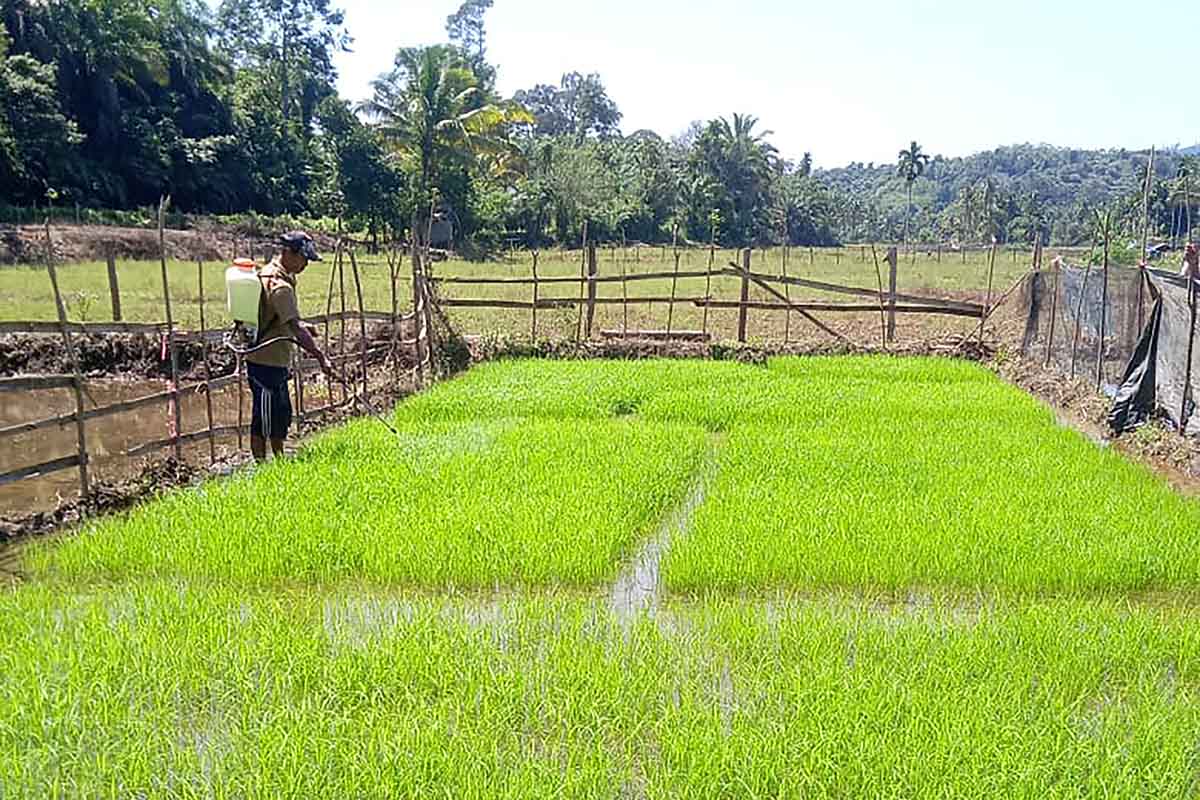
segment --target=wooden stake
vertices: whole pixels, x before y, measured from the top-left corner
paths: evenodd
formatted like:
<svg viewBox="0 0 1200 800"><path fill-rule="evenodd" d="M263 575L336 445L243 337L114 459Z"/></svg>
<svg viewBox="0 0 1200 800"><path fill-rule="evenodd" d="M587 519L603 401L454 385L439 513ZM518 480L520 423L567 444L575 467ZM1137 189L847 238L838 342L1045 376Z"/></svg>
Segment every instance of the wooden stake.
<svg viewBox="0 0 1200 800"><path fill-rule="evenodd" d="M537 307L539 299L538 268L538 262L539 254L537 250L532 250L532 277L533 281L532 288L531 327L531 341L536 342L537 338Z"/></svg>
<svg viewBox="0 0 1200 800"><path fill-rule="evenodd" d="M597 249L594 242L589 242L585 252L585 256L587 279L586 291L587 295L586 324L586 338L590 339L592 335L597 295L597 286L596 279L598 272L598 262Z"/></svg>
<svg viewBox="0 0 1200 800"><path fill-rule="evenodd" d="M1107 335L1107 307L1109 280L1109 246L1111 218L1108 225L1106 223L1103 256L1103 264L1100 333L1097 350L1097 369L1096 386L1098 390L1101 386L1103 381L1104 369L1105 343Z"/></svg>
<svg viewBox="0 0 1200 800"><path fill-rule="evenodd" d="M716 226L712 224L711 228L709 254L706 270L705 281L706 279L705 294L705 299L711 299L711 282L712 272L715 262L715 248ZM702 318L702 332L706 339L708 334L708 324L709 308L707 304L703 307Z"/></svg>
<svg viewBox="0 0 1200 800"><path fill-rule="evenodd" d="M334 258L330 266L330 271L325 310L325 319L323 323L323 329L324 337L323 348L326 353L330 353L331 334L330 334L334 285L338 267L341 261L343 242L340 232L341 226L339 218L338 228L339 234L336 241ZM325 380L328 404L332 405L335 401L333 385L331 378L328 373L325 373Z"/></svg>
<svg viewBox="0 0 1200 800"><path fill-rule="evenodd" d="M677 289L677 283L680 264L680 257L678 249L678 226L676 223L673 228L674 271L672 278L670 295L671 301L668 307L667 334L668 341L671 337L672 331L674 306Z"/></svg>
<svg viewBox="0 0 1200 800"><path fill-rule="evenodd" d="M886 313L881 271L876 249L872 242L871 250L877 278L877 282L881 329L881 344L886 350L887 342L887 336Z"/></svg>
<svg viewBox="0 0 1200 800"><path fill-rule="evenodd" d="M738 318L738 341L743 344L746 340L746 335L748 316L747 303L749 299L749 291L752 251L749 247L742 251L742 277Z"/></svg>
<svg viewBox="0 0 1200 800"><path fill-rule="evenodd" d="M785 347L790 341L790 323L792 312L790 306L785 312L785 324L784 341ZM785 238L785 243L781 260L781 275L785 280L788 276L787 272L788 264L788 248ZM790 305L791 301L790 292L790 283L784 282L784 292L785 302Z"/></svg>
<svg viewBox="0 0 1200 800"><path fill-rule="evenodd" d="M106 257L106 262L112 314L112 321L117 322L122 321L122 314L119 283L114 254L110 251Z"/></svg>
<svg viewBox="0 0 1200 800"><path fill-rule="evenodd" d="M1154 171L1155 148L1152 144L1150 152L1145 182L1143 202L1143 225L1141 241L1141 252L1139 260L1140 274L1137 296L1137 328L1136 335L1140 335L1144 326L1145 308L1144 294L1145 290L1147 263L1148 256L1147 252L1150 221L1149 208L1149 201Z"/></svg>
<svg viewBox="0 0 1200 800"><path fill-rule="evenodd" d="M621 266L622 308L623 315L622 328L622 333L624 339L628 334L628 288L627 275L624 258L622 255Z"/></svg>
<svg viewBox="0 0 1200 800"><path fill-rule="evenodd" d="M896 330L896 305L898 258L898 254L895 246L888 249L887 258L889 265L889 291L886 338L888 342L894 342Z"/></svg>
<svg viewBox="0 0 1200 800"><path fill-rule="evenodd" d="M178 384L179 380L177 356L174 333L174 327L167 269L165 246L165 214L170 201L170 197L163 197L160 201L158 219L161 273L167 329L166 333L170 363L171 387L171 406L174 424L174 454L177 461L182 461L182 445L179 438L182 433L182 419Z"/></svg>
<svg viewBox="0 0 1200 800"><path fill-rule="evenodd" d="M368 346L365 311L362 287L360 276L356 261L354 250L350 248L349 253L357 299L360 327L360 343L362 367L362 387L363 397L366 398L368 393L368 366L367 362L368 352Z"/></svg>
<svg viewBox="0 0 1200 800"><path fill-rule="evenodd" d="M79 361L73 346L68 327L66 311L57 280L49 218L47 217L45 227L47 246L47 269L51 282L66 355L72 366L73 374L72 387L76 405L75 420L77 443L78 466L81 498L86 500L90 494L90 486L88 468L88 454L84 419L83 382Z"/></svg>
<svg viewBox="0 0 1200 800"><path fill-rule="evenodd" d="M993 237L989 255L988 265L987 288L985 307L985 320L991 313L991 308L995 260L997 248L997 239ZM985 325L981 324L979 331L979 341L981 345L983 341Z"/></svg>
<svg viewBox="0 0 1200 800"><path fill-rule="evenodd" d="M1190 316L1189 342L1187 352L1187 362L1185 372L1185 379L1180 417L1180 431L1181 435L1185 434L1188 420L1188 402L1192 395L1192 389L1191 385L1193 374L1193 363L1197 316L1197 280L1190 275L1188 279Z"/></svg>
<svg viewBox="0 0 1200 800"><path fill-rule="evenodd" d="M204 373L207 433L210 455L210 465L216 462L215 443L213 434L214 420L212 397L212 385L211 366L209 362L209 348L206 333L205 294L203 272L203 261L197 260L199 318L200 324L202 357Z"/></svg>
<svg viewBox="0 0 1200 800"><path fill-rule="evenodd" d="M593 268L592 262L593 254L589 249L588 230L588 220L583 221L582 231L579 293L580 305L577 310L576 341L583 337L585 330L583 302L587 288L586 284L588 272ZM589 322L586 328L587 337L590 337L591 326Z"/></svg>
<svg viewBox="0 0 1200 800"><path fill-rule="evenodd" d="M338 349L338 356L344 356L346 352L346 305L344 271L345 252L352 248L344 248L339 257L336 266L338 274L338 280L341 316L340 317ZM347 385L345 359L338 361L338 368L340 377L341 395L343 404L349 399L349 389Z"/></svg>
<svg viewBox="0 0 1200 800"><path fill-rule="evenodd" d="M1088 257L1083 278L1081 284L1080 294L1076 309L1074 330L1072 340L1071 363L1071 376L1073 380L1076 376L1077 351L1081 330L1081 314L1091 270L1091 263L1097 242L1093 241Z"/></svg>
<svg viewBox="0 0 1200 800"><path fill-rule="evenodd" d="M1053 277L1049 332L1047 340L1046 351L1044 366L1049 366L1052 357L1054 336L1055 334L1058 309L1058 297L1060 284L1061 268L1061 262L1057 257L1053 263Z"/></svg>

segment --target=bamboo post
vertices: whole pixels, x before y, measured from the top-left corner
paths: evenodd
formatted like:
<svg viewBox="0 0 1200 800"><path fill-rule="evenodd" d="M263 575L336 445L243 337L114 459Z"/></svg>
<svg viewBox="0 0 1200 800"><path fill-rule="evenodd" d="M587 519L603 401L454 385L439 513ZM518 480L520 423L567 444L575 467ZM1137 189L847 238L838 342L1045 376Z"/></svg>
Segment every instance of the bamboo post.
<svg viewBox="0 0 1200 800"><path fill-rule="evenodd" d="M1052 294L1050 316L1050 326L1047 340L1044 366L1049 366L1052 356L1058 309L1058 298L1060 286L1061 266L1061 258L1055 258L1052 263L1053 273Z"/></svg>
<svg viewBox="0 0 1200 800"><path fill-rule="evenodd" d="M596 278L598 273L598 260L595 242L589 242L585 252L585 256L587 279L586 338L591 339L595 313L597 290Z"/></svg>
<svg viewBox="0 0 1200 800"><path fill-rule="evenodd" d="M872 256L874 263L877 280L878 297L881 327L881 346L886 350L887 342L887 336L886 313L881 271L878 258L877 251L874 244L872 242L871 247Z"/></svg>
<svg viewBox="0 0 1200 800"><path fill-rule="evenodd" d="M628 338L628 288L626 267L624 255L621 259L621 276L622 298L622 338Z"/></svg>
<svg viewBox="0 0 1200 800"><path fill-rule="evenodd" d="M1141 241L1141 251L1139 259L1140 269L1140 277L1137 294L1137 333L1139 336L1144 326L1145 306L1144 299L1147 264L1147 254L1150 216L1149 215L1149 200L1152 183L1155 154L1155 148L1152 144L1150 152L1144 189L1143 206L1143 225Z"/></svg>
<svg viewBox="0 0 1200 800"><path fill-rule="evenodd" d="M577 309L576 339L577 341L586 333L587 338L590 338L591 326L591 315L595 312L589 303L588 320L585 328L584 298L586 292L590 290L587 284L587 275L593 267L594 253L589 247L588 222L585 218L582 227L579 296L579 305Z"/></svg>
<svg viewBox="0 0 1200 800"><path fill-rule="evenodd" d="M746 340L746 332L747 328L749 291L752 251L749 247L742 250L742 272L740 298L738 316L738 341L743 344Z"/></svg>
<svg viewBox="0 0 1200 800"><path fill-rule="evenodd" d="M206 332L205 295L203 273L203 260L197 260L199 318L203 367L204 372L207 433L210 455L210 465L215 463L216 459L215 444L213 433L214 421L211 380L211 366L209 362L209 350Z"/></svg>
<svg viewBox="0 0 1200 800"><path fill-rule="evenodd" d="M532 294L531 317L531 341L537 342L537 308L539 300L538 265L539 252L536 249L532 251Z"/></svg>
<svg viewBox="0 0 1200 800"><path fill-rule="evenodd" d="M1188 413L1189 399L1192 395L1192 389L1191 385L1193 374L1193 363L1196 327L1197 313L1197 281L1195 277L1188 274L1190 317L1189 342L1187 352L1187 362L1185 372L1185 381L1182 394L1182 404L1180 416L1180 431L1181 435L1185 434L1188 420Z"/></svg>
<svg viewBox="0 0 1200 800"><path fill-rule="evenodd" d="M416 376L419 383L423 386L425 382L425 350L427 343L427 338L425 327L424 293L422 287L422 278L419 267L420 257L419 249L415 242L416 235L414 231L414 242L412 255L414 327L414 354L416 362Z"/></svg>
<svg viewBox="0 0 1200 800"><path fill-rule="evenodd" d="M706 301L711 299L711 284L712 272L715 262L715 250L716 226L712 224L711 228L709 253L705 277L706 282L705 289L705 297ZM703 308L702 315L702 333L707 339L708 331L709 307L707 301Z"/></svg>
<svg viewBox="0 0 1200 800"><path fill-rule="evenodd" d="M88 465L89 460L86 439L84 418L83 381L79 361L74 348L69 331L66 311L57 280L49 218L47 217L45 228L47 247L46 263L55 299L56 309L67 358L71 363L73 374L72 386L75 402L75 423L77 438L78 467L81 498L86 500L90 493Z"/></svg>
<svg viewBox="0 0 1200 800"><path fill-rule="evenodd" d="M394 228L389 243L389 274L391 297L391 343L389 349L389 355L393 371L393 385L398 388L400 384L400 361L399 357L400 321L398 291L398 273L403 260L396 243L397 242Z"/></svg>
<svg viewBox="0 0 1200 800"><path fill-rule="evenodd" d="M987 290L985 306L985 319L991 315L991 307L993 287L995 259L998 245L997 239L993 235L991 247L989 252L987 282ZM985 325L981 322L979 333L979 341L981 345L983 341Z"/></svg>
<svg viewBox="0 0 1200 800"><path fill-rule="evenodd" d="M352 248L349 252L350 260L357 299L360 333L360 345L362 365L362 390L364 399L368 396L368 376L367 371L368 345L364 301L361 281L354 251Z"/></svg>
<svg viewBox="0 0 1200 800"><path fill-rule="evenodd" d="M330 352L331 335L330 331L332 323L330 319L333 306L333 292L337 271L337 266L340 262L343 243L340 233L336 241L334 258L330 266L330 270L325 311L325 319L323 323L323 332L324 336L323 349L328 355ZM325 381L328 401L326 405L331 405L335 402L333 384L329 374L325 372ZM338 229L340 230L340 219Z"/></svg>
<svg viewBox="0 0 1200 800"><path fill-rule="evenodd" d="M889 266L889 289L886 338L887 342L894 342L896 331L896 304L898 260L898 255L896 247L890 247L887 253L887 259Z"/></svg>
<svg viewBox="0 0 1200 800"><path fill-rule="evenodd" d="M436 195L431 201L422 249L422 289L424 305L427 341L428 345L431 376L436 380L439 374L437 360L437 341L433 318L433 287L431 245L434 216L437 200Z"/></svg>
<svg viewBox="0 0 1200 800"><path fill-rule="evenodd" d="M1097 365L1096 388L1102 386L1104 371L1105 341L1107 336L1107 313L1109 278L1109 247L1110 233L1106 225L1103 254L1103 262L1100 329L1100 334L1097 349Z"/></svg>
<svg viewBox="0 0 1200 800"><path fill-rule="evenodd" d="M112 320L119 323L122 319L122 314L119 283L114 256L110 249L106 256L107 273L112 314Z"/></svg>
<svg viewBox="0 0 1200 800"><path fill-rule="evenodd" d="M174 427L174 453L177 461L182 461L182 445L179 437L182 435L177 354L174 333L174 325L168 278L165 245L165 214L170 201L168 197L160 199L158 220L161 274L167 331L166 331L170 364L171 386L171 405Z"/></svg>
<svg viewBox="0 0 1200 800"><path fill-rule="evenodd" d="M674 271L672 277L670 296L670 301L668 306L667 337L670 341L673 327L673 316L676 293L680 259L678 248L678 224L673 226L673 231Z"/></svg>
<svg viewBox="0 0 1200 800"><path fill-rule="evenodd" d="M1095 248L1095 241L1089 253L1081 285L1080 294L1076 308L1074 329L1072 339L1071 364L1071 376L1073 380L1076 376L1077 350L1081 332L1081 315L1091 270L1091 264Z"/></svg>
<svg viewBox="0 0 1200 800"><path fill-rule="evenodd" d="M785 302L789 305L785 312L785 322L784 341L785 347L790 341L790 322L792 311L791 306L790 285L786 280L788 276L788 247L785 242L781 259L781 274L784 279L784 287Z"/></svg>
<svg viewBox="0 0 1200 800"><path fill-rule="evenodd" d="M815 250L813 246L809 247L810 262L810 266L815 265Z"/></svg>
<svg viewBox="0 0 1200 800"><path fill-rule="evenodd" d="M344 270L345 253L352 248L343 248L336 263L338 278L340 305L339 335L337 352L339 357L338 362L338 370L340 379L342 402L348 401L349 395L349 389L346 382L346 306Z"/></svg>

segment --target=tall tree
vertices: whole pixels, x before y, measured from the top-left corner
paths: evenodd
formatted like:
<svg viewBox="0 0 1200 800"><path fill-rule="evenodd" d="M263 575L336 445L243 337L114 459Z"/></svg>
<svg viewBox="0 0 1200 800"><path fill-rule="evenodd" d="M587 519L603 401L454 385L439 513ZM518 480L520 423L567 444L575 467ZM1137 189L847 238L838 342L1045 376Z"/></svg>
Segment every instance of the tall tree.
<svg viewBox="0 0 1200 800"><path fill-rule="evenodd" d="M515 104L498 102L480 90L478 78L459 49L449 44L418 48L404 48L397 53L394 69L371 83L375 96L360 107L393 149L410 179L410 192L413 207L420 212L428 208L434 189L464 205L466 175L482 161L502 159L515 149L508 135L511 124L532 122L532 118Z"/></svg>
<svg viewBox="0 0 1200 800"><path fill-rule="evenodd" d="M493 5L493 0L465 0L457 11L446 18L446 29L450 42L458 46L465 55L483 86L490 90L495 80L495 70L486 62L486 32L484 20L486 13Z"/></svg>
<svg viewBox="0 0 1200 800"><path fill-rule="evenodd" d="M910 221L912 208L912 198L913 186L916 180L923 175L929 160L929 156L923 153L919 144L915 140L911 142L910 148L899 151L898 172L905 182L907 190L907 202L905 212L904 235L904 242L908 245Z"/></svg>
<svg viewBox="0 0 1200 800"><path fill-rule="evenodd" d="M587 138L609 138L619 135L619 124L623 115L608 94L599 75L594 73L585 76L577 72L563 74L559 87L541 84L531 89L517 92L513 98L528 110L536 120L536 134L547 136L571 136L579 145Z"/></svg>
<svg viewBox="0 0 1200 800"><path fill-rule="evenodd" d="M285 122L298 116L304 126L310 124L319 101L334 93L333 85L336 78L333 57L336 52L348 50L351 40L344 26L344 12L332 7L329 0L222 0L218 14L219 26L226 51L232 54L236 65L243 68L257 68L272 76L277 88L278 106Z"/></svg>

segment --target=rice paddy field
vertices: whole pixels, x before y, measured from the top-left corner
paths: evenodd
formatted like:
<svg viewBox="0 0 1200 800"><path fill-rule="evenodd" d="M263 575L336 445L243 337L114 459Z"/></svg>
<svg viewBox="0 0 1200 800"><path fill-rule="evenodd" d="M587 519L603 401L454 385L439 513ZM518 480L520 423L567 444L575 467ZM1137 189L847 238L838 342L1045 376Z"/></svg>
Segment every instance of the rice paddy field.
<svg viewBox="0 0 1200 800"><path fill-rule="evenodd" d="M698 361L493 361L403 403L392 412L399 438L368 418L322 434L293 459L186 490L21 551L22 579L0 596L0 797L183 797L1193 797L1200 787L1200 507L1146 470L1057 425L1050 410L975 365L949 360L852 357L773 360L765 366Z"/></svg>

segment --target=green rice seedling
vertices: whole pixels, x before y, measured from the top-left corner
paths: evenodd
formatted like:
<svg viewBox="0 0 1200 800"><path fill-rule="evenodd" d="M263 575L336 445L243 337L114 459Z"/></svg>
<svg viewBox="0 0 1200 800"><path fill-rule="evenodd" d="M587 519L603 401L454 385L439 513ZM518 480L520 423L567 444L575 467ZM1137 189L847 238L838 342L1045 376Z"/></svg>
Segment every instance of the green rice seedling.
<svg viewBox="0 0 1200 800"><path fill-rule="evenodd" d="M935 598L926 608L886 607L824 598L819 602L781 600L756 610L739 601L678 606L681 632L672 642L672 682L678 687L656 730L655 757L649 762L647 795L659 797L744 796L751 797L1184 797L1194 792L1194 732L1199 721L1200 636L1191 613L1131 608L1120 602L1053 601L1026 606L997 603L976 610Z"/></svg>
<svg viewBox="0 0 1200 800"><path fill-rule="evenodd" d="M471 598L437 599L343 589L271 591L150 580L77 595L56 586L30 585L0 595L0 794L7 796L447 796L477 798L547 796L1061 797L1188 796L1193 790L1195 733L1200 720L1200 635L1190 612L1078 600L1014 604L998 599L973 608L936 595L917 609L852 596L672 604L662 629L646 618L625 629L595 600L549 597L505 598L480 609Z"/></svg>
<svg viewBox="0 0 1200 800"><path fill-rule="evenodd" d="M683 592L785 585L884 587L932 585L1068 592L1193 588L1200 584L1200 503L1180 497L1144 469L1094 446L1076 433L1055 427L1043 409L1005 415L1010 391L999 386L991 403L975 402L958 414L945 402L926 412L888 402L839 406L839 416L800 427L764 427L745 423L733 429L720 456L719 476L695 516L691 532L668 553L664 566L669 587Z"/></svg>
<svg viewBox="0 0 1200 800"><path fill-rule="evenodd" d="M38 570L76 577L183 575L254 581L295 580L361 580L439 586L489 586L497 582L591 584L614 575L619 562L683 492L706 450L705 434L697 428L623 420L577 422L568 426L540 420L406 424L400 442L367 419L326 436L295 461L270 463L251 474L177 493L120 517L98 521L59 545L39 548L28 559Z"/></svg>
<svg viewBox="0 0 1200 800"><path fill-rule="evenodd" d="M151 581L83 596L65 596L57 589L30 587L0 596L0 795L7 797L94 796L249 797L608 797L627 780L630 760L660 677L641 635L623 636L592 607L553 600L504 601L493 618L479 623L449 601L335 593L263 593Z"/></svg>

